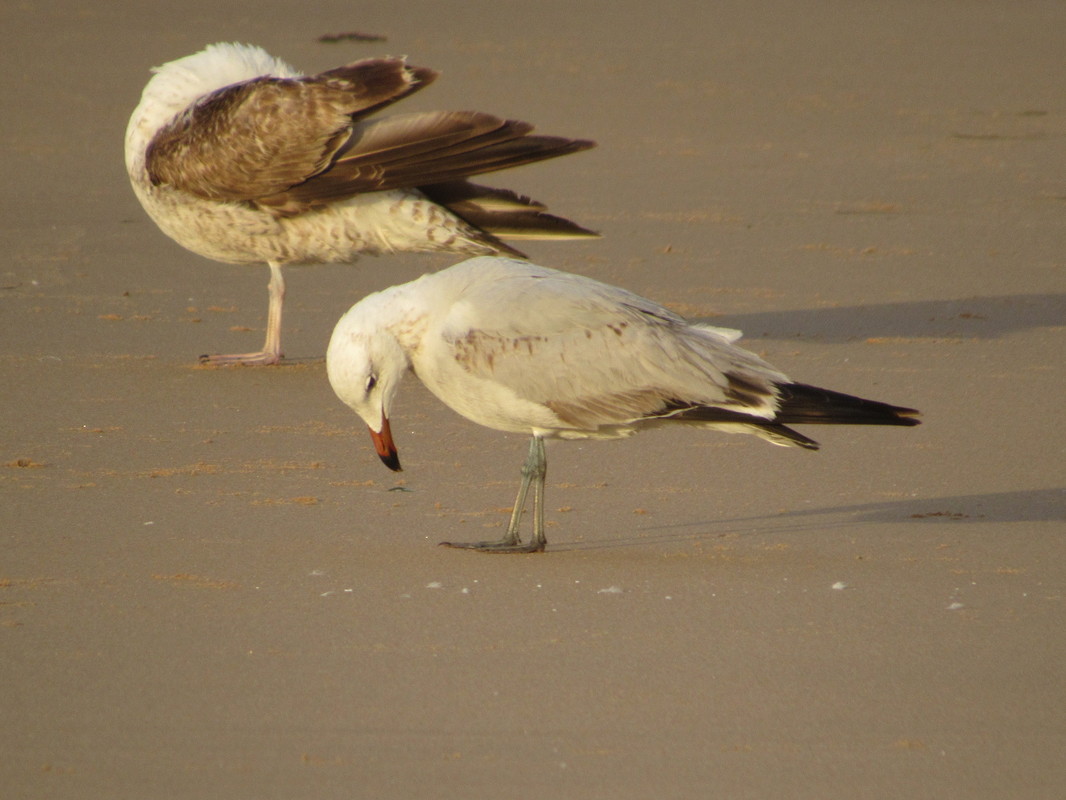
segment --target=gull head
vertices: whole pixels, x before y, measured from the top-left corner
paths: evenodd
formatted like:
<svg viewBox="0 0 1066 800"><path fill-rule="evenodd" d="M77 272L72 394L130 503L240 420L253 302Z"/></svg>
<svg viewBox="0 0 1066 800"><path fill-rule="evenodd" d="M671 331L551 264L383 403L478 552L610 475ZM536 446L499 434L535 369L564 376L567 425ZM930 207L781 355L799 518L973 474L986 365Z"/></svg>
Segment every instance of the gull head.
<svg viewBox="0 0 1066 800"><path fill-rule="evenodd" d="M394 335L383 327L376 325L362 304L356 304L338 323L334 330L326 355L327 372L330 383L338 397L361 417L368 426L376 450L383 463L395 472L401 470L397 449L392 437L389 421L390 410L398 386L409 366L409 359Z"/></svg>

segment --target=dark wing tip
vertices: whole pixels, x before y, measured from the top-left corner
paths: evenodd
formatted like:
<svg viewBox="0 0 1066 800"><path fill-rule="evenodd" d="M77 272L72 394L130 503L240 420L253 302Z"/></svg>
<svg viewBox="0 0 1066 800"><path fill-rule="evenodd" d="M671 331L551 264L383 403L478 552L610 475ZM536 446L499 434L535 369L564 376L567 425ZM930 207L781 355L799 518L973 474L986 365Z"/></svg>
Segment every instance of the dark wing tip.
<svg viewBox="0 0 1066 800"><path fill-rule="evenodd" d="M916 417L921 413L916 409L897 406L800 383L778 384L780 406L774 421L787 424L845 424L913 426L921 423Z"/></svg>
<svg viewBox="0 0 1066 800"><path fill-rule="evenodd" d="M430 68L414 66L408 66L408 71L416 81L423 86L430 84L440 76L440 72Z"/></svg>

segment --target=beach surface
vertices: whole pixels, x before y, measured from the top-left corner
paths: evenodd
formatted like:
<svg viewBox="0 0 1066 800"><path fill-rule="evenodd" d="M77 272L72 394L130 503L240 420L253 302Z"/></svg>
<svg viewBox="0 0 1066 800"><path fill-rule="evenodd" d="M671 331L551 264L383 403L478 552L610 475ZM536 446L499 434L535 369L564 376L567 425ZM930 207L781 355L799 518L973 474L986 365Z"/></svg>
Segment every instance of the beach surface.
<svg viewBox="0 0 1066 800"><path fill-rule="evenodd" d="M5 798L227 798L1057 798L1066 795L1066 439L1063 408L1066 328L1066 95L1061 78L1066 9L1062 3L491 3L487 2L119 3L15 3L4 10L0 296L0 794ZM438 541L495 538L506 524L527 441L459 418L410 377L391 422L405 471L393 475L376 458L364 425L331 392L322 358L335 321L360 297L460 259L405 254L286 271L285 364L269 368L200 368L197 355L256 349L264 336L267 269L210 263L168 240L139 208L122 166L123 131L152 67L219 41L252 42L308 72L387 53L442 71L436 83L395 109L477 109L533 122L542 133L596 139L596 150L483 178L546 202L552 211L603 233L600 241L519 244L537 262L623 286L695 319L745 331L743 343L797 380L922 410L920 428L801 428L823 444L817 453L688 429L658 431L616 442L549 442L546 554L502 557L437 547Z"/></svg>

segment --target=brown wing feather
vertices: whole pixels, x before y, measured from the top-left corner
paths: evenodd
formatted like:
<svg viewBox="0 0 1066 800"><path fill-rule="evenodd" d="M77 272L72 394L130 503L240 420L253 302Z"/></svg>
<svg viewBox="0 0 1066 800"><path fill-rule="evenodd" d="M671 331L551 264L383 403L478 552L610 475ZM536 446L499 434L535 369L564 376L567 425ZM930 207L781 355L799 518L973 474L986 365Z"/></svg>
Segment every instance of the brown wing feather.
<svg viewBox="0 0 1066 800"><path fill-rule="evenodd" d="M354 120L390 104L432 81L437 73L419 68L408 68L401 59L372 59L325 72L318 76L294 79L260 78L221 89L180 114L154 137L146 155L148 173L154 185L167 184L207 199L256 201L280 192L326 169L339 149L349 140Z"/></svg>
<svg viewBox="0 0 1066 800"><path fill-rule="evenodd" d="M264 204L302 210L358 194L414 186L408 179L399 180L396 175L427 174L419 165L430 162L440 154L453 151L457 148L470 147L469 142L479 140L484 136L498 136L503 121L490 115L473 112L429 112L396 116L355 126L350 130L346 140L336 151L336 155L329 167L276 195L261 199Z"/></svg>
<svg viewBox="0 0 1066 800"><path fill-rule="evenodd" d="M420 191L432 201L447 208L453 213L477 228L495 235L527 239L551 239L594 238L600 235L563 218L546 213L546 207L540 202L506 189L483 186L464 180L459 180L419 187Z"/></svg>
<svg viewBox="0 0 1066 800"><path fill-rule="evenodd" d="M505 120L480 112L427 112L398 116L356 127L331 166L302 183L263 201L288 208L309 208L361 193L406 188L418 188L556 157L592 147L592 142L555 137L530 135L531 125L521 121Z"/></svg>
<svg viewBox="0 0 1066 800"><path fill-rule="evenodd" d="M435 80L436 71L406 66L402 59L369 59L305 78L284 79L264 77L220 89L179 115L153 138L146 156L148 173L154 185L166 184L206 199L252 202L279 215L293 215L361 193L430 186L464 179L470 176L539 161L590 148L594 142L534 135L530 124L473 111L415 113L366 122L362 119ZM511 219L499 218L499 231L510 233L558 228L555 218L513 214ZM552 235L590 234L576 226ZM518 253L503 245L501 251Z"/></svg>

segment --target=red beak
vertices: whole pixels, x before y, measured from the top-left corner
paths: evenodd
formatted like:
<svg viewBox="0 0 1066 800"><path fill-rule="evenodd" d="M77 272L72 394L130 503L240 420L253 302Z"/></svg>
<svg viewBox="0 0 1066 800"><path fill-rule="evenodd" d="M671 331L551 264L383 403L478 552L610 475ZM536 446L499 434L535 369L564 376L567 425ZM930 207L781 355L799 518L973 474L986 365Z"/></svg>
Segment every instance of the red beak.
<svg viewBox="0 0 1066 800"><path fill-rule="evenodd" d="M394 471L402 471L398 456L398 452L392 437L389 421L383 414L380 433L370 429L371 437L378 455L385 466Z"/></svg>

